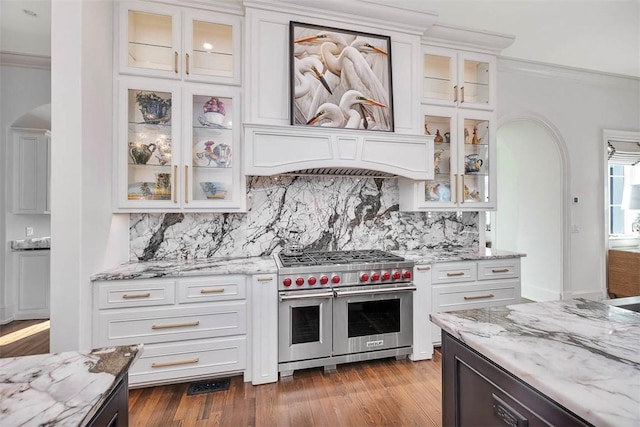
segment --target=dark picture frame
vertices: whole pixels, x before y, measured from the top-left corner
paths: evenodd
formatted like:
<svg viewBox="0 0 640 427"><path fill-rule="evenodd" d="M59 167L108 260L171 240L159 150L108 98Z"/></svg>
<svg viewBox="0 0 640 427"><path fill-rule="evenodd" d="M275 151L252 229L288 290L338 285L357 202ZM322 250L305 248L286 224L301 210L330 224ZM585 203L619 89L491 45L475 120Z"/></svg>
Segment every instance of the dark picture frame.
<svg viewBox="0 0 640 427"><path fill-rule="evenodd" d="M386 36L290 21L289 41L290 71L290 121L292 125L307 126L318 126L394 132L391 52L391 38Z"/></svg>

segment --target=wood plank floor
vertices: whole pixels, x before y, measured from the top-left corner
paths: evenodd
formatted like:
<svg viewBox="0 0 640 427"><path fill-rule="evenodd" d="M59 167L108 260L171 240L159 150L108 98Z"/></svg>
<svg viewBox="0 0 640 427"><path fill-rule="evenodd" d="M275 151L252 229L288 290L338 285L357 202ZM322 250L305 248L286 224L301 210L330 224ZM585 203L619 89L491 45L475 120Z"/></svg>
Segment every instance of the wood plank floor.
<svg viewBox="0 0 640 427"><path fill-rule="evenodd" d="M242 376L232 377L229 390L189 396L187 392L189 383L130 390L129 403L130 426L174 426L178 427L219 426L418 426L426 427L441 426L441 355L437 350L432 360L413 362L406 360L384 359L338 366L338 370L326 374L319 368L296 371L292 379L256 386L243 382ZM48 329L21 338L10 344L0 346L0 357L45 353L49 350ZM14 333L25 326L33 328L43 321L20 321L0 326L0 339Z"/></svg>

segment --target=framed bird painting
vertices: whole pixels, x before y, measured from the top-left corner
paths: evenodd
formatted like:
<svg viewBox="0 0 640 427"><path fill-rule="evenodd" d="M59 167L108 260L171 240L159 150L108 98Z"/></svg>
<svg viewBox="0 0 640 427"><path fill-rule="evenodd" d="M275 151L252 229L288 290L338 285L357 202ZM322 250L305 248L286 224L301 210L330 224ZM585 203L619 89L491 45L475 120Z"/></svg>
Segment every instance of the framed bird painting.
<svg viewBox="0 0 640 427"><path fill-rule="evenodd" d="M290 116L292 125L330 127L394 132L391 66L391 46L390 37L296 22L290 22Z"/></svg>

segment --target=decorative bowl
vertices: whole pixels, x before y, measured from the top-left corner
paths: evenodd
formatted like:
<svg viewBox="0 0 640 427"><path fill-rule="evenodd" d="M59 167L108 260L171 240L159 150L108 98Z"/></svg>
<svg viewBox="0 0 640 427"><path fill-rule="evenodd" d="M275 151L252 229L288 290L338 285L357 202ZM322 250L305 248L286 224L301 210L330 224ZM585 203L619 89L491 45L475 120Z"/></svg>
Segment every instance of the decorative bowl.
<svg viewBox="0 0 640 427"><path fill-rule="evenodd" d="M224 183L218 182L200 182L200 185L208 200L209 199L225 199L228 192Z"/></svg>
<svg viewBox="0 0 640 427"><path fill-rule="evenodd" d="M216 112L205 112L204 115L206 121L213 124L222 125L225 117L223 114Z"/></svg>

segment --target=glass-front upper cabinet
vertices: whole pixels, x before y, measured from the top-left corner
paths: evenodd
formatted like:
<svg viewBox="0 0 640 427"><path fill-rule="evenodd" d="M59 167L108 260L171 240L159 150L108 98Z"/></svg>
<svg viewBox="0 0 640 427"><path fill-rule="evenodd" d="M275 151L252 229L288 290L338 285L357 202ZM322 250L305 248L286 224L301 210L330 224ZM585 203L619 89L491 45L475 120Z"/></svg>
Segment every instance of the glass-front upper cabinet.
<svg viewBox="0 0 640 427"><path fill-rule="evenodd" d="M244 208L244 182L234 156L238 151L239 142L240 104L239 88L224 86L189 84L132 77L121 79L119 91L120 118L119 123L123 123L119 131L116 153L118 166L114 185L116 210L136 212L183 210L193 209L203 211L236 211Z"/></svg>
<svg viewBox="0 0 640 427"><path fill-rule="evenodd" d="M240 29L241 17L237 15L176 7L154 3L138 2L119 2L118 58L120 73L196 81L240 85Z"/></svg>
<svg viewBox="0 0 640 427"><path fill-rule="evenodd" d="M496 62L494 56L435 47L423 46L423 78L422 103L476 109L494 110L496 97Z"/></svg>
<svg viewBox="0 0 640 427"><path fill-rule="evenodd" d="M434 135L434 180L416 181L403 180L400 186L400 210L449 210L487 210L495 208L495 172L492 168L495 163L495 156L493 139L495 134L492 112L455 109L456 108L423 106L425 134Z"/></svg>

